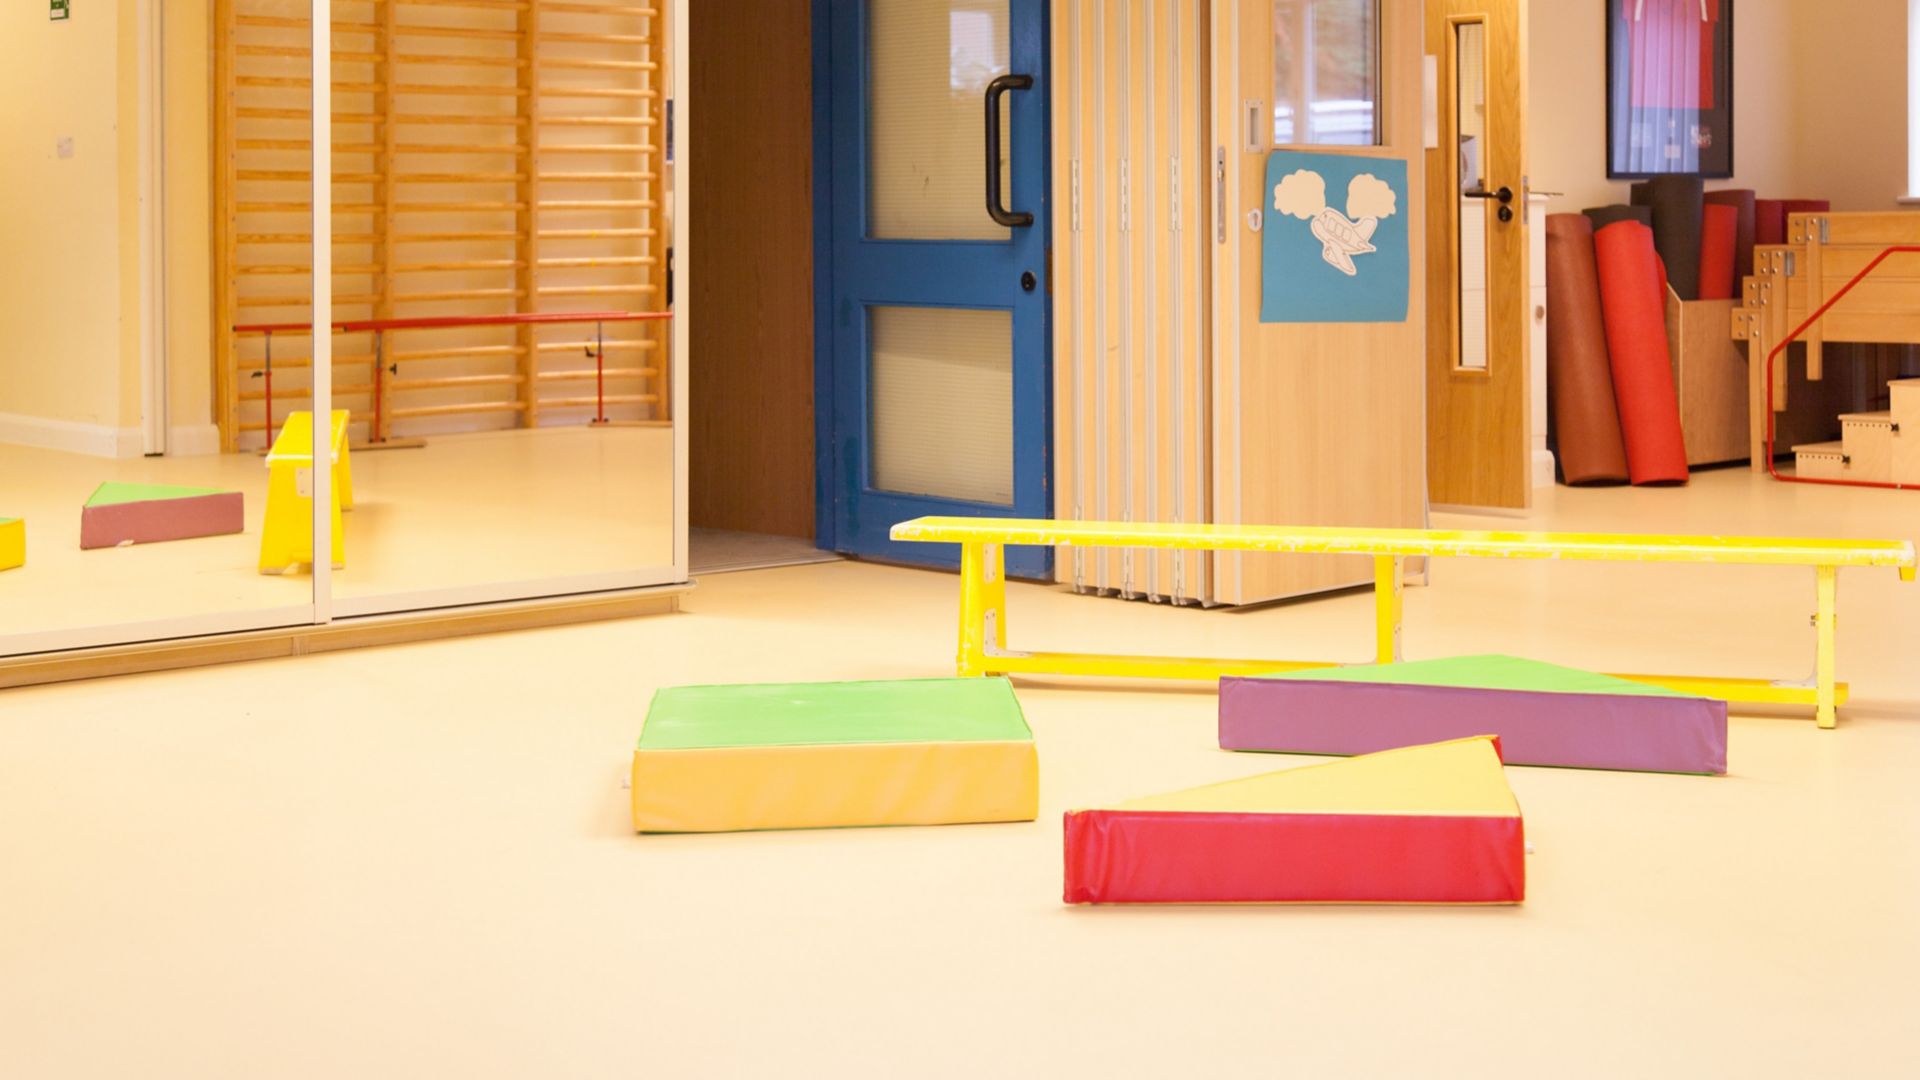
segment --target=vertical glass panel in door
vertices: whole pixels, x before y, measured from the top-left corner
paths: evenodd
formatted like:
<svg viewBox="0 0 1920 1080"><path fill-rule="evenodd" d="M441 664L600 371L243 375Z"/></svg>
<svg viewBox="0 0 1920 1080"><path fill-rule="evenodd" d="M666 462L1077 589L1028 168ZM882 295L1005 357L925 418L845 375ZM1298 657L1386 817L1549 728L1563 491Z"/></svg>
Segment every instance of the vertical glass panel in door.
<svg viewBox="0 0 1920 1080"><path fill-rule="evenodd" d="M869 236L882 239L1007 240L1008 229L993 222L983 211L980 131L986 91L991 80L1009 72L1009 12L1006 0L868 0L868 76ZM1005 151L1000 155L1001 191L1011 190ZM1006 130L1008 105L1001 103L1002 130Z"/></svg>
<svg viewBox="0 0 1920 1080"><path fill-rule="evenodd" d="M1273 0L1273 116L1275 145L1381 145L1379 113L1379 0Z"/></svg>
<svg viewBox="0 0 1920 1080"><path fill-rule="evenodd" d="M1464 370L1485 370L1488 365L1489 274L1488 253L1488 214L1496 212L1496 202L1476 195L1487 190L1488 175L1486 167L1488 131L1484 24L1471 22L1455 25L1455 112L1458 152L1458 208L1459 336L1456 366Z"/></svg>
<svg viewBox="0 0 1920 1080"><path fill-rule="evenodd" d="M1013 503L1012 315L1004 310L881 306L870 308L871 485L877 490L1000 505Z"/></svg>

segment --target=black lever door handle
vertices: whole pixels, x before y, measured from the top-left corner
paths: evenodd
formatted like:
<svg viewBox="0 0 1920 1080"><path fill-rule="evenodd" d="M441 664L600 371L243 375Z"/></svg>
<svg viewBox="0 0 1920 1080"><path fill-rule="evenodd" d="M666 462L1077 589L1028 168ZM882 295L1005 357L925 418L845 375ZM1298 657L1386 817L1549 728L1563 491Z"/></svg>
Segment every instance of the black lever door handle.
<svg viewBox="0 0 1920 1080"><path fill-rule="evenodd" d="M1503 204L1510 203L1515 195L1509 187L1503 186L1493 192L1482 189L1464 190L1461 193L1463 197L1482 199L1493 199Z"/></svg>
<svg viewBox="0 0 1920 1080"><path fill-rule="evenodd" d="M1033 76L1024 74L1007 74L990 81L985 93L986 173L986 204L989 215L998 224L1009 228L1031 226L1034 219L1031 213L1009 211L1003 204L1000 180L999 158L1001 149L1001 131L999 113L1000 100L1007 90L1030 90L1034 84Z"/></svg>

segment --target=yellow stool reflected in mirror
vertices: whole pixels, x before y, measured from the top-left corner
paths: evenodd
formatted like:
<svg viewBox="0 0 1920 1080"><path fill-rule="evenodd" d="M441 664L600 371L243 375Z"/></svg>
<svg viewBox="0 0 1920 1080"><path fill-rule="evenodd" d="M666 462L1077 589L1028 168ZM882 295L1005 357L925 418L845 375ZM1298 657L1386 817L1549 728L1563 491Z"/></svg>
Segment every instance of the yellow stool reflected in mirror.
<svg viewBox="0 0 1920 1080"><path fill-rule="evenodd" d="M312 563L312 412L296 411L289 414L266 458L269 482L259 568L262 574L280 574ZM352 508L352 487L347 435L349 414L346 410L331 411L328 441L331 469L331 567L344 568L344 536L341 512Z"/></svg>
<svg viewBox="0 0 1920 1080"><path fill-rule="evenodd" d="M24 519L0 517L0 570L14 569L24 565L26 553L25 524Z"/></svg>

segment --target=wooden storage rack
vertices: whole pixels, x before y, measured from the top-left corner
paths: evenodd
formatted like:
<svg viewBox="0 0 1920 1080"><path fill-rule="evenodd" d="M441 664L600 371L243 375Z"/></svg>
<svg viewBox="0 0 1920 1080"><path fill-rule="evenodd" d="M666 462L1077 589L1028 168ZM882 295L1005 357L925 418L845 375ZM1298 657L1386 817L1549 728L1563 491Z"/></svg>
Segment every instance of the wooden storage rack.
<svg viewBox="0 0 1920 1080"><path fill-rule="evenodd" d="M535 0L336 0L333 27L335 320L351 322L592 310L612 306L641 312L665 309L666 237L663 176L665 23L658 5ZM280 416L267 415L263 338L234 332L242 324L310 322L308 58L306 4L282 0L216 0L216 409L224 450L259 446ZM588 422L602 403L623 420L667 421L666 336L646 320L608 325L606 341L583 340L578 325L529 322L420 328L377 352L371 331L342 331L334 360L334 400L352 412L356 437L377 443L398 434ZM310 358L281 340L275 358L274 410L302 408L311 394ZM600 365L609 390L591 394Z"/></svg>

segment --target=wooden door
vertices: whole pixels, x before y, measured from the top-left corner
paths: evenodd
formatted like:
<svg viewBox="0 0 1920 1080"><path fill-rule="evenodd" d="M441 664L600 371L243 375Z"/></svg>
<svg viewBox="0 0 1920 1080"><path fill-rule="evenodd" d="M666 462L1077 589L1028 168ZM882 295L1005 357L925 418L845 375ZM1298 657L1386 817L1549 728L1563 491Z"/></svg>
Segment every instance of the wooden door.
<svg viewBox="0 0 1920 1080"><path fill-rule="evenodd" d="M1220 523L1414 527L1424 525L1422 358L1425 348L1423 150L1420 0L1214 0L1213 15L1212 219L1208 225L1214 253L1213 510ZM1369 253L1364 260L1406 259L1403 315L1396 321L1262 322L1263 229L1306 229L1308 222L1272 212L1277 196L1267 183L1268 157L1276 148L1357 157L1385 176L1405 163L1404 253ZM1214 563L1214 600L1223 603L1248 603L1370 582L1372 566L1362 557L1222 555ZM1359 63L1315 54L1337 34L1372 49L1372 101L1362 106L1365 89L1339 88Z"/></svg>
<svg viewBox="0 0 1920 1080"><path fill-rule="evenodd" d="M1427 151L1428 312L1427 387L1429 491L1434 504L1523 509L1530 505L1530 366L1527 178L1524 174L1525 87L1519 0L1425 0L1425 52L1436 59L1439 146Z"/></svg>

